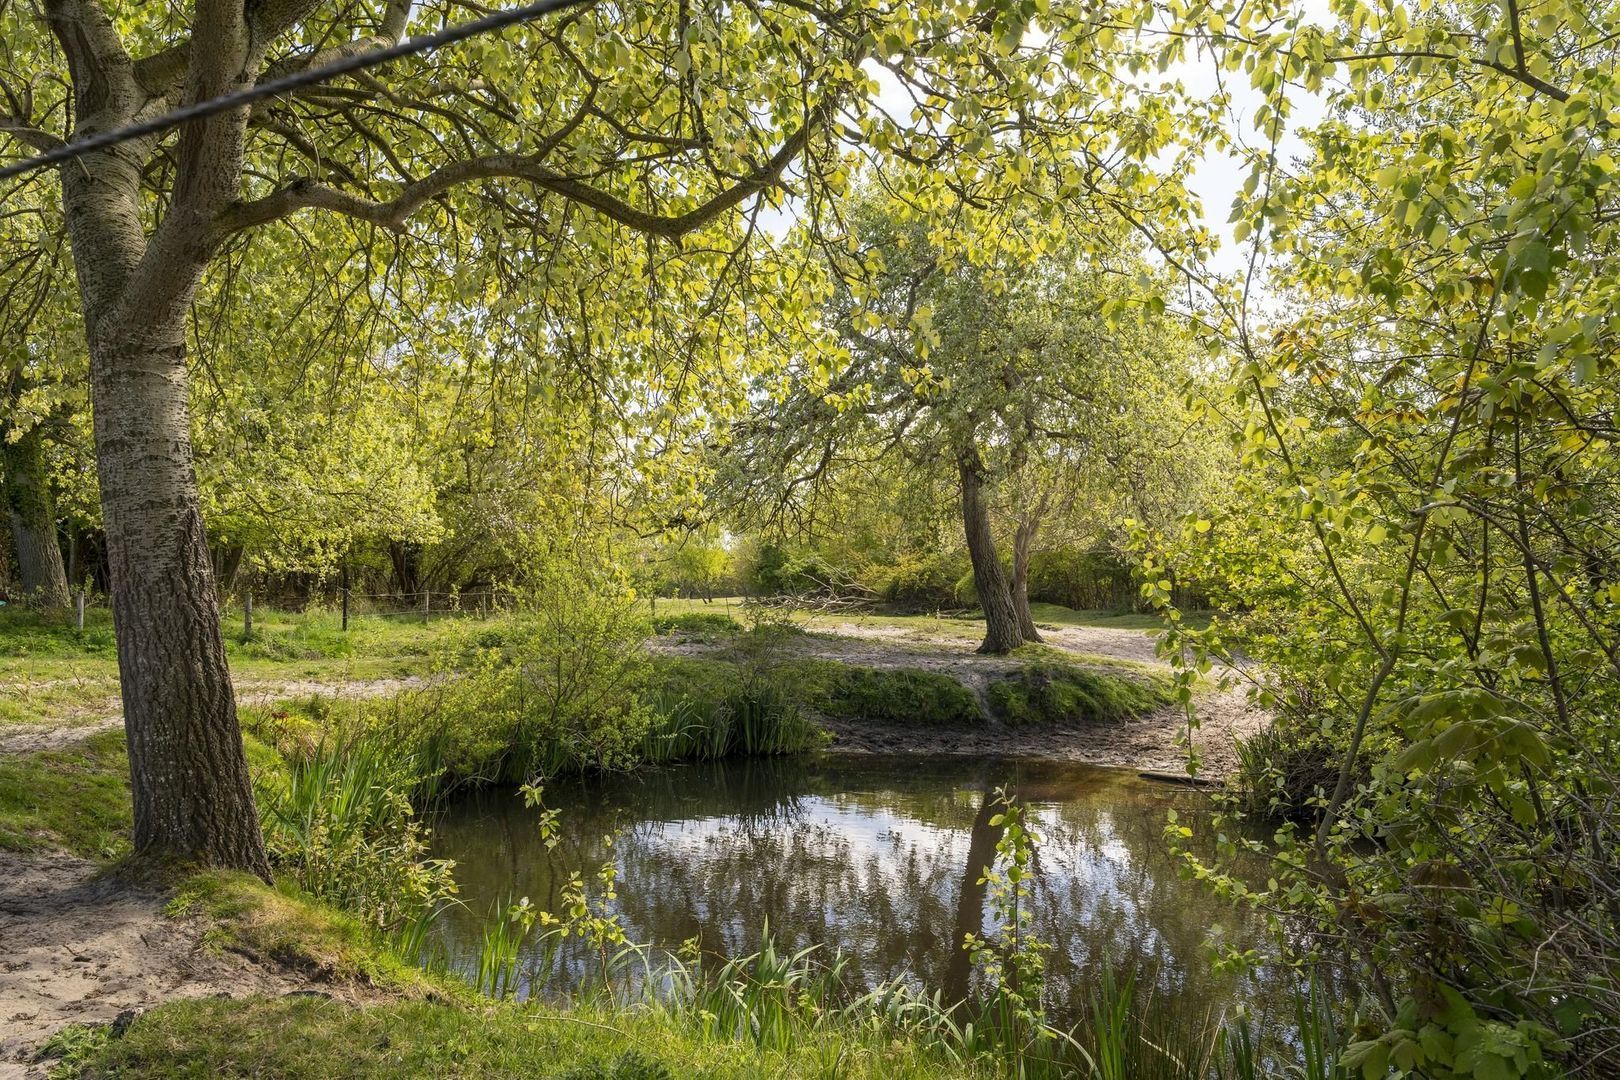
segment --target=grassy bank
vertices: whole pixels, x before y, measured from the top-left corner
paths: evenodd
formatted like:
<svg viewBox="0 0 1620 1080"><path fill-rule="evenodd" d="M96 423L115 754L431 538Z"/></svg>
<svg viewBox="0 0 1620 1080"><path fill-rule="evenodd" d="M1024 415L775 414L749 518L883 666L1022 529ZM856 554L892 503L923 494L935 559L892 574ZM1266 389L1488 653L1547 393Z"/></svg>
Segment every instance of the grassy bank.
<svg viewBox="0 0 1620 1080"><path fill-rule="evenodd" d="M90 858L114 858L127 850L131 811L123 731L104 732L62 750L24 755L0 755L0 849L24 852L57 848Z"/></svg>

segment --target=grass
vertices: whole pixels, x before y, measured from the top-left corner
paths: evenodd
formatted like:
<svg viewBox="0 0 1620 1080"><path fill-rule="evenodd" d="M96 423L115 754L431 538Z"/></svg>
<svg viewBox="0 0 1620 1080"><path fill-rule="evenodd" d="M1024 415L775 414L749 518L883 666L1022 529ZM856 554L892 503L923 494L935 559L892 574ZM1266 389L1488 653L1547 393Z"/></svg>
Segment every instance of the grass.
<svg viewBox="0 0 1620 1080"><path fill-rule="evenodd" d="M64 749L33 754L0 756L0 848L24 852L58 848L86 857L113 858L127 851L131 812L123 731L104 732Z"/></svg>
<svg viewBox="0 0 1620 1080"><path fill-rule="evenodd" d="M227 655L234 679L240 684L315 681L333 684L428 674L444 644L465 625L465 620L450 618L430 620L353 616L349 631L342 631L340 615L322 610L297 613L261 608L255 610L253 637L243 638L239 610L226 611L222 625ZM85 630L79 631L71 615L43 613L18 606L0 607L0 726L27 724L73 725L117 714L119 686L115 639L110 612L105 608L87 609Z"/></svg>
<svg viewBox="0 0 1620 1080"><path fill-rule="evenodd" d="M1040 659L992 682L987 692L991 707L1003 722L1015 726L1062 723L1072 721L1105 722L1122 720L1168 706L1175 701L1168 679L1161 676L1126 677L1087 670L1071 664Z"/></svg>
<svg viewBox="0 0 1620 1080"><path fill-rule="evenodd" d="M917 669L860 667L830 660L800 659L782 663L777 675L785 689L799 696L810 709L826 717L864 720L900 726L976 726L983 723L983 715L975 695L951 675Z"/></svg>
<svg viewBox="0 0 1620 1080"><path fill-rule="evenodd" d="M854 612L830 615L799 613L794 618L808 628L815 629L842 622L857 622L867 625L924 632L936 636L983 637L982 614L976 610L944 614L894 614L879 612ZM1162 620L1154 614L1103 610L1077 610L1054 604L1031 603L1031 613L1038 625L1066 627L1094 627L1151 632L1162 628ZM656 618L676 618L692 613L718 615L746 622L746 601L740 597L720 597L707 604L700 600L684 599L660 599L655 603ZM1207 625L1210 615L1206 612L1183 612L1183 625L1196 629Z"/></svg>
<svg viewBox="0 0 1620 1080"><path fill-rule="evenodd" d="M660 634L679 633L710 637L720 637L740 634L744 629L743 624L726 612L696 610L692 611L661 613L655 614L650 620L654 632Z"/></svg>
<svg viewBox="0 0 1620 1080"><path fill-rule="evenodd" d="M416 998L442 997L462 988L441 982L389 949L380 947L376 933L360 920L310 898L285 878L272 888L250 875L224 871L206 871L189 877L178 887L165 912L173 917L201 917L208 925L203 938L207 947L231 951L266 966L287 968L316 981L361 984L393 995Z"/></svg>
<svg viewBox="0 0 1620 1080"><path fill-rule="evenodd" d="M990 1075L990 1070L947 1070L943 1061L914 1044L877 1037L822 1036L805 1040L786 1050L763 1051L709 1039L655 1010L576 1009L565 1011L498 1003L471 1008L414 1001L355 1008L310 998L254 999L239 1001L204 1000L173 1003L140 1017L122 1038L110 1041L84 1065L84 1077L402 1077L523 1076L559 1080L671 1080L688 1077L727 1080L763 1077L893 1078Z"/></svg>
<svg viewBox="0 0 1620 1080"><path fill-rule="evenodd" d="M975 696L955 678L945 674L905 668L872 668L813 658L780 659L752 678L765 682L815 716L834 719L862 719L902 726L975 726L983 723L983 715ZM738 692L749 676L740 665L718 658L658 657L655 664L658 682L666 694L700 703L716 701Z"/></svg>

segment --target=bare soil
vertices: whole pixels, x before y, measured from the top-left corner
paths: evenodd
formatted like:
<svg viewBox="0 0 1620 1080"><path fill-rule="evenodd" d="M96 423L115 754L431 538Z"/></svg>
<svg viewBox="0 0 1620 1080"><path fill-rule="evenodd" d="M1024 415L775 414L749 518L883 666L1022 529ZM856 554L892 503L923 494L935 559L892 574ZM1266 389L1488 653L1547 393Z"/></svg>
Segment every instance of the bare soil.
<svg viewBox="0 0 1620 1080"><path fill-rule="evenodd" d="M310 990L308 978L296 972L266 967L206 945L198 919L169 917L163 910L168 898L165 891L101 876L96 863L59 852L19 854L0 850L0 1080L45 1076L48 1064L31 1060L52 1034L69 1025L111 1023L128 1010L140 1010L177 998ZM19 754L58 749L123 723L114 698L99 715L85 716L81 705L56 724L17 725L0 732L0 753ZM416 686L416 679L381 679L333 683L314 680L242 680L237 683L238 700L253 704L322 694L331 697L378 697ZM318 992L342 996L345 991L323 982Z"/></svg>
<svg viewBox="0 0 1620 1080"><path fill-rule="evenodd" d="M263 967L203 943L203 924L194 918L173 918L164 913L165 892L100 876L95 863L62 853L18 854L0 851L0 1078L44 1076L46 1065L31 1060L53 1033L69 1025L111 1023L128 1010L143 1010L172 999L220 995L281 994L306 988L308 981L297 974Z"/></svg>

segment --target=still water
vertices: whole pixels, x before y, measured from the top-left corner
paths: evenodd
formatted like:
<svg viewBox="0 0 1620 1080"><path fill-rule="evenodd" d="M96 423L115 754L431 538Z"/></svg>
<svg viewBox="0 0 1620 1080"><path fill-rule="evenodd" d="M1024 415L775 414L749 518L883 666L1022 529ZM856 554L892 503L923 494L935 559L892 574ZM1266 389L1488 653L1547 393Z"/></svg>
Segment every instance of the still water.
<svg viewBox="0 0 1620 1080"><path fill-rule="evenodd" d="M1046 1004L1053 1019L1073 1021L1083 1008L1098 964L1136 972L1138 982L1204 1010L1244 1002L1258 1012L1272 995L1264 970L1238 977L1210 974L1212 943L1267 951L1265 936L1253 916L1214 900L1203 887L1180 876L1162 837L1169 808L1198 813L1202 796L1177 786L1141 780L1131 772L1067 764L973 759L827 755L795 758L749 759L647 770L630 775L554 782L546 789L546 804L561 811L561 841L549 852L541 841L537 813L513 793L485 792L453 803L435 823L435 854L455 860L464 905L450 912L439 933L453 968L475 971L483 926L503 905L524 895L544 910L558 910L569 873L581 870L587 880L610 858L618 870L616 912L631 941L672 948L696 936L705 951L735 956L758 948L765 926L781 950L815 944L846 956L852 977L868 985L905 974L954 1001L975 989L962 935L995 931L980 873L996 852L995 791L1004 786L1026 804L1039 835L1033 931L1050 946ZM566 992L595 969L583 951L562 951L526 993Z"/></svg>

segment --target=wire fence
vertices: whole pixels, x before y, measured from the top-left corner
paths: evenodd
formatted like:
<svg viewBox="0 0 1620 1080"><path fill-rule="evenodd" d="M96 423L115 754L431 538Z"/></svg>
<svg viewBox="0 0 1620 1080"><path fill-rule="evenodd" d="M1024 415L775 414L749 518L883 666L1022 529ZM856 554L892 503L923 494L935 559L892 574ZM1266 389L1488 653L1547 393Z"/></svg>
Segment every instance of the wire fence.
<svg viewBox="0 0 1620 1080"><path fill-rule="evenodd" d="M303 597L296 608L276 603L276 597L255 597L251 591L243 591L234 606L242 619L245 634L251 634L256 601L261 610L328 610L338 615L342 629L348 629L351 620L371 618L413 619L425 621L445 617L488 618L511 610L515 605L509 593L496 589L454 590L429 590L368 593L341 588L315 601Z"/></svg>

